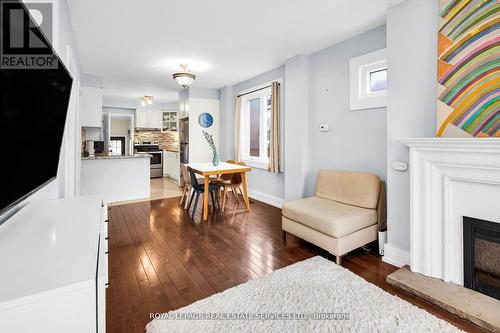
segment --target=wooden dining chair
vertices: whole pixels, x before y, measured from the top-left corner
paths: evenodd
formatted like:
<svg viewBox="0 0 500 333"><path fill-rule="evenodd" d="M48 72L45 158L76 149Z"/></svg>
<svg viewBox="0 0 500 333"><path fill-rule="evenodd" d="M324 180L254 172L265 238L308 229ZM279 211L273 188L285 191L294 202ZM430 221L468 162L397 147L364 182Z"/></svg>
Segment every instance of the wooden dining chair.
<svg viewBox="0 0 500 333"><path fill-rule="evenodd" d="M181 199L179 204L182 205L184 202L184 209L186 209L188 205L188 200L191 190L191 181L189 173L186 165L181 163L181 172L183 181L183 185Z"/></svg>
<svg viewBox="0 0 500 333"><path fill-rule="evenodd" d="M217 182L216 184L221 187L223 192L222 197L222 211L224 211L225 205L228 195L228 189L230 189L238 205L239 203L239 195L241 194L242 198L244 198L241 188L242 182L242 178L240 173L230 174L230 178L221 182ZM242 162L236 162L233 164L243 165L241 166L246 166L246 163Z"/></svg>
<svg viewBox="0 0 500 333"><path fill-rule="evenodd" d="M233 174L223 174L221 175L217 175L217 177L215 179L211 179L210 181L215 184L219 186L220 190L218 192L218 197L220 201L222 198L222 193L224 183L229 182L233 176ZM235 164L237 164L238 163L234 160L226 160L226 163Z"/></svg>
<svg viewBox="0 0 500 333"><path fill-rule="evenodd" d="M233 174L221 174L223 175L219 175L217 180L230 180L232 178ZM226 163L235 164L237 164L238 163L234 160L226 160Z"/></svg>

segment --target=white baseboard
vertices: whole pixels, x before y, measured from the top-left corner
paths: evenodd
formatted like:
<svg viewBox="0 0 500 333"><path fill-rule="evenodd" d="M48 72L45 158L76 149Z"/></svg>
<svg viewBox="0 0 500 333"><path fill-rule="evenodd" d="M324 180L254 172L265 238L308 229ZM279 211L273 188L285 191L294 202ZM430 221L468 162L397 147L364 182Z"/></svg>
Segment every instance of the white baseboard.
<svg viewBox="0 0 500 333"><path fill-rule="evenodd" d="M261 202L265 203L278 208L282 208L284 201L284 199L271 195L258 191L252 189L248 189L249 195L249 197Z"/></svg>
<svg viewBox="0 0 500 333"><path fill-rule="evenodd" d="M388 243L386 243L384 247L384 255L382 258L383 261L398 267L403 267L401 266L409 265L410 261L410 257L409 252L396 247Z"/></svg>

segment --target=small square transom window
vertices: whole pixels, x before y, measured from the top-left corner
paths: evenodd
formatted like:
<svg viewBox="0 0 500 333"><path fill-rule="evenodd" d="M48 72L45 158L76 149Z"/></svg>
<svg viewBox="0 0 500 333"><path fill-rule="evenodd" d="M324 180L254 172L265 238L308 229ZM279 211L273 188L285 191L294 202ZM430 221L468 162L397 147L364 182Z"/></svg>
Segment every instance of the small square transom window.
<svg viewBox="0 0 500 333"><path fill-rule="evenodd" d="M357 110L378 108L387 106L387 92L388 72L385 53L385 49L381 50L350 59L350 110Z"/></svg>
<svg viewBox="0 0 500 333"><path fill-rule="evenodd" d="M385 68L383 69L369 72L369 92L376 92L385 91L387 88L387 69Z"/></svg>

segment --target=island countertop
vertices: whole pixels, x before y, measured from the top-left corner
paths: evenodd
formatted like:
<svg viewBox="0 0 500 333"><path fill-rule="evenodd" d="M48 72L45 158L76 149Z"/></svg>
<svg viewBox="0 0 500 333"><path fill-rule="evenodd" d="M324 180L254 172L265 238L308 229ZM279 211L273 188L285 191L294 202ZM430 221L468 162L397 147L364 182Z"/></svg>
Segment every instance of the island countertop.
<svg viewBox="0 0 500 333"><path fill-rule="evenodd" d="M91 157L84 157L82 156L81 160L93 160L112 159L128 159L145 158L149 158L152 156L148 154L136 154L134 155L112 155L110 156L102 155Z"/></svg>

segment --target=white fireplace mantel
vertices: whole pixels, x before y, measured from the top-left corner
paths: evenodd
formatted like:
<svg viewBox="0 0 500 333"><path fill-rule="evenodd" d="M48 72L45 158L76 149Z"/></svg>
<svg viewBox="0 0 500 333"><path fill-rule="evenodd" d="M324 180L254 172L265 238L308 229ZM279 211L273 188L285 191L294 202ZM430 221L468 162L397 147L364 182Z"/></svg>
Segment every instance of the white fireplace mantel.
<svg viewBox="0 0 500 333"><path fill-rule="evenodd" d="M443 138L434 137L430 138L403 138L399 140L411 148L455 150L464 151L480 151L485 150L493 152L500 153L500 138Z"/></svg>
<svg viewBox="0 0 500 333"><path fill-rule="evenodd" d="M410 147L410 263L411 271L463 285L463 216L469 216L500 223L500 139L488 138L409 138L400 140Z"/></svg>

